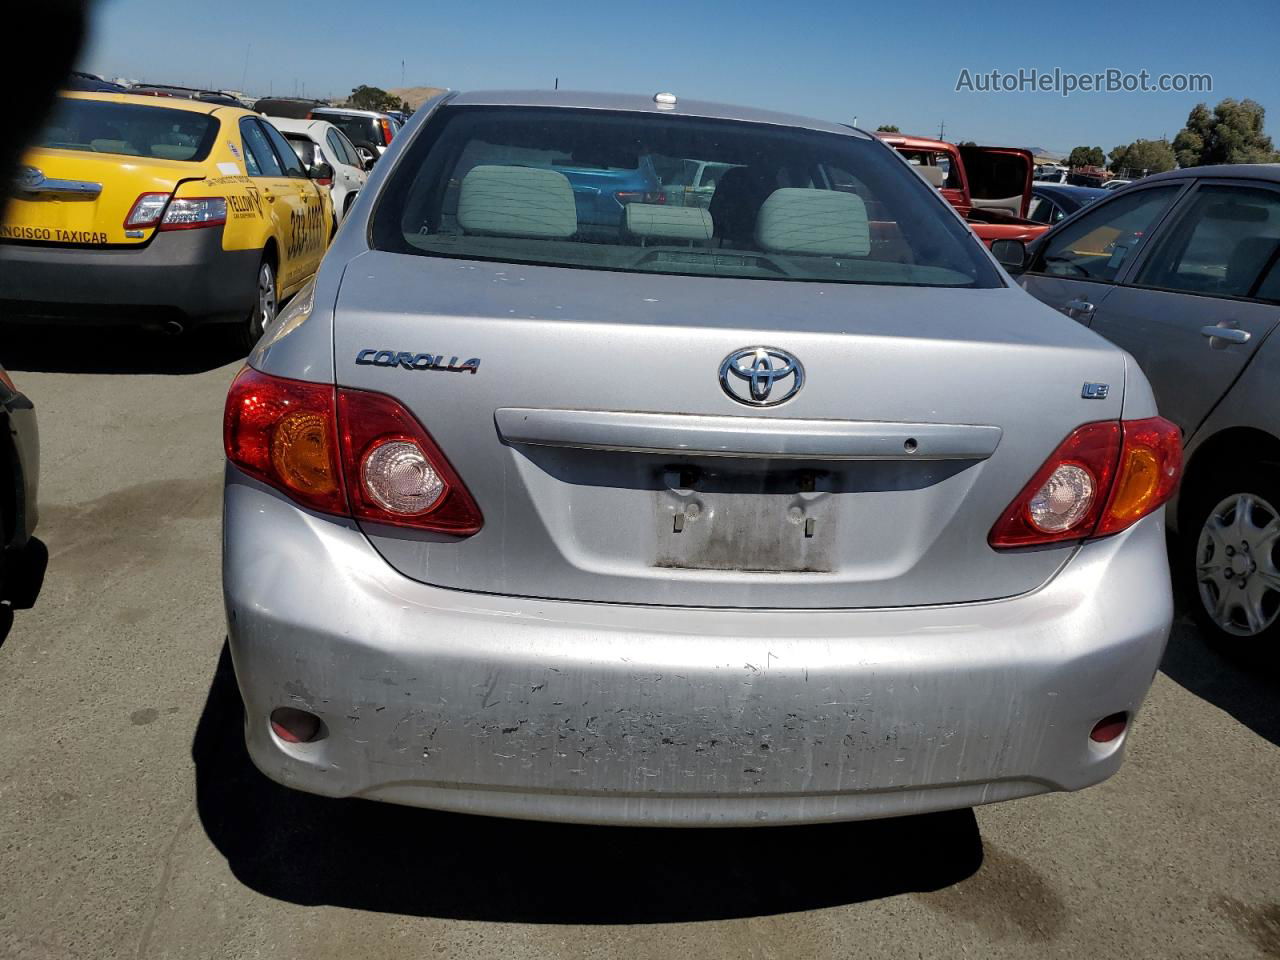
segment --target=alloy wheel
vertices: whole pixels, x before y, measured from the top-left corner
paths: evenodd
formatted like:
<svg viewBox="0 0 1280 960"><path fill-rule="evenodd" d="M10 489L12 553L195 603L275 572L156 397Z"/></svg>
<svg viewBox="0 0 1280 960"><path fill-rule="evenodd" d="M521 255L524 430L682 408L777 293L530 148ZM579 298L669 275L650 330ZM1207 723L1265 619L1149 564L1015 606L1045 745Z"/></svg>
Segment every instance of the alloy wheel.
<svg viewBox="0 0 1280 960"><path fill-rule="evenodd" d="M1264 632L1280 618L1280 569L1277 565L1277 554L1280 543L1280 512L1266 499L1251 493L1235 493L1221 500L1209 513L1199 535L1195 560L1199 598L1209 616L1223 632L1240 637L1252 637Z"/></svg>

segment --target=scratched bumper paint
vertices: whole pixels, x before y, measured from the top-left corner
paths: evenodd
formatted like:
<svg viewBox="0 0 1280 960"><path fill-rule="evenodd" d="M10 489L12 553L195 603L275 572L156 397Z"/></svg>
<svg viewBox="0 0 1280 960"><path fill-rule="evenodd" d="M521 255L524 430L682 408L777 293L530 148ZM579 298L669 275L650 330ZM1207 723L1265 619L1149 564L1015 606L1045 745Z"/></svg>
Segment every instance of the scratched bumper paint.
<svg viewBox="0 0 1280 960"><path fill-rule="evenodd" d="M504 598L429 587L395 573L354 527L308 514L231 470L226 493L224 577L231 648L246 709L248 750L264 774L295 789L488 814L592 822L675 824L805 822L926 812L1091 785L1113 774L1121 762L1127 736L1104 748L1087 740L1092 725L1107 713L1138 710L1162 654L1171 620L1162 514L1152 515L1118 537L1086 545L1056 578L1036 593L1004 601L930 608L844 611L759 611L657 608ZM328 735L314 744L288 745L273 736L266 718L278 706L296 706L321 715Z"/></svg>

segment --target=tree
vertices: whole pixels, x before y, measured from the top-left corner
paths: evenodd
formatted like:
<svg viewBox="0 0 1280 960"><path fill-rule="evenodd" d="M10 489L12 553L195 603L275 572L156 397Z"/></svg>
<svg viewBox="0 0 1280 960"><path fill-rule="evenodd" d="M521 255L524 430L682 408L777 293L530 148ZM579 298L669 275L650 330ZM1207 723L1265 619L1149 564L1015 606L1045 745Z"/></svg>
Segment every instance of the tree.
<svg viewBox="0 0 1280 960"><path fill-rule="evenodd" d="M1186 125L1174 139L1173 146L1177 162L1182 167L1230 163L1265 163L1280 160L1271 138L1263 133L1265 107L1249 98L1239 101L1229 98L1223 100L1210 112L1206 104L1197 104L1190 112Z"/></svg>
<svg viewBox="0 0 1280 960"><path fill-rule="evenodd" d="M400 110L406 105L397 97L380 88L362 85L352 90L348 105L354 108L377 111Z"/></svg>
<svg viewBox="0 0 1280 960"><path fill-rule="evenodd" d="M1067 163L1070 167L1099 166L1103 165L1106 159L1103 151L1100 146L1089 147L1084 145L1073 148L1068 157Z"/></svg>
<svg viewBox="0 0 1280 960"><path fill-rule="evenodd" d="M1167 141L1139 139L1128 145L1117 146L1110 153L1110 168L1112 172L1119 174L1127 173L1134 176L1143 176L1173 169L1176 161L1174 150Z"/></svg>
<svg viewBox="0 0 1280 960"><path fill-rule="evenodd" d="M900 130L898 126L890 124L882 124L876 128L876 132L895 133L900 133Z"/></svg>

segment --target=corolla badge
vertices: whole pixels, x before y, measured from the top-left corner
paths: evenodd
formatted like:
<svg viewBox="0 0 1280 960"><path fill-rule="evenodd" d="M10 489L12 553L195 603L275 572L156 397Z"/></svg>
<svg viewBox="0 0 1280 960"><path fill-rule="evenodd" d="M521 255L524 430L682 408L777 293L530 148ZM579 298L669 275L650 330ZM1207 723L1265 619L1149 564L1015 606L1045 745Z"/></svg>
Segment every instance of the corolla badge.
<svg viewBox="0 0 1280 960"><path fill-rule="evenodd" d="M356 364L383 367L399 367L404 369L417 371L428 370L477 374L481 362L479 358L471 358L459 363L459 357L453 356L447 360L444 354L419 353L368 348L359 351L355 359Z"/></svg>
<svg viewBox="0 0 1280 960"><path fill-rule="evenodd" d="M720 364L719 377L722 388L728 396L738 402L752 406L772 406L780 404L794 397L804 384L804 369L798 359L785 351L765 345L740 349L728 355Z"/></svg>

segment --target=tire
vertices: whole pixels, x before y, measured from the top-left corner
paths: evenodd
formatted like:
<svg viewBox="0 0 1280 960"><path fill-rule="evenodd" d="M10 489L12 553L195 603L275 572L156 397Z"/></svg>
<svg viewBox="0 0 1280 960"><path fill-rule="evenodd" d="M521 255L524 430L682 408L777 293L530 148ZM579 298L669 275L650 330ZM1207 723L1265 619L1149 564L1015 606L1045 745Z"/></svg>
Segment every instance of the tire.
<svg viewBox="0 0 1280 960"><path fill-rule="evenodd" d="M266 325L274 319L278 306L278 289L274 263L269 257L264 256L258 268L255 302L247 319L236 327L236 346L246 354L252 350L264 332Z"/></svg>
<svg viewBox="0 0 1280 960"><path fill-rule="evenodd" d="M1211 640L1227 652L1254 658L1275 658L1280 647L1280 471L1250 465L1227 474L1216 475L1198 490L1194 501L1188 505L1179 556L1179 573L1193 617Z"/></svg>

